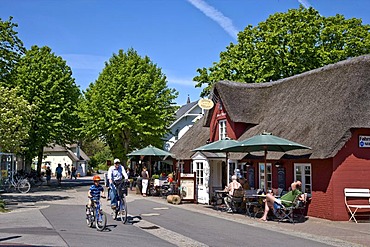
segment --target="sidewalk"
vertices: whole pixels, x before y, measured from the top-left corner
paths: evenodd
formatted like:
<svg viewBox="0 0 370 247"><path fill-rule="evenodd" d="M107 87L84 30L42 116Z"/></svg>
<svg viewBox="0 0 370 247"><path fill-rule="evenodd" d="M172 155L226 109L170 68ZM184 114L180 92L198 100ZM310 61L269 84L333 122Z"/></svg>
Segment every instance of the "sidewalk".
<svg viewBox="0 0 370 247"><path fill-rule="evenodd" d="M335 246L369 246L370 240L370 221L365 223L343 222L336 222L317 218L309 217L305 222L293 224L284 222L279 223L273 221L261 222L256 219L240 214L229 214L225 212L216 211L212 206L199 204L185 203L172 206L220 218L225 219L247 225L273 231L281 232L285 234L299 236L304 238L311 239ZM57 186L56 180L52 180L52 186L46 186L44 185L37 189L33 189L32 193L24 194L17 193L11 194L0 194L0 198L4 199L8 203L7 208L13 213L21 212L27 210L37 210L46 207L50 204L84 204L86 200L86 191L78 191L78 186L91 185L92 177L82 177L75 180L66 179L62 181L62 186ZM133 191L129 191L128 202L136 200L149 200L169 206L173 205L166 202L168 200L158 197L143 197L137 194ZM109 204L104 203L104 211L109 212ZM57 189L59 196L54 196ZM0 222L1 218L2 213L0 213Z"/></svg>

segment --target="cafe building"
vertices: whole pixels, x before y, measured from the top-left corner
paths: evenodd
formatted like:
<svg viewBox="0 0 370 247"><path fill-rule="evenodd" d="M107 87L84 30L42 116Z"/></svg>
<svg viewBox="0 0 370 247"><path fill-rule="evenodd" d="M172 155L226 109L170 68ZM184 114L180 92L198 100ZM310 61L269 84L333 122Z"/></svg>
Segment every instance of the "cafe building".
<svg viewBox="0 0 370 247"><path fill-rule="evenodd" d="M210 203L214 189L223 188L230 180L230 176L236 173L247 180L250 186L259 189L265 182L272 189L282 188L288 191L291 182L298 179L302 181L303 189L310 197L306 215L332 220L348 220L348 214L344 202L344 188L370 188L370 55L364 55L287 78L272 82L251 84L223 81L216 83L210 97L214 103L214 107L207 111L204 117L197 122L171 149L177 159L177 167L181 163L184 172L197 172L197 191L198 203ZM284 153L278 152L268 152L265 160L264 153L227 153L191 152L195 148L227 137L241 141L259 134L266 132L312 148L308 150L297 150Z"/></svg>

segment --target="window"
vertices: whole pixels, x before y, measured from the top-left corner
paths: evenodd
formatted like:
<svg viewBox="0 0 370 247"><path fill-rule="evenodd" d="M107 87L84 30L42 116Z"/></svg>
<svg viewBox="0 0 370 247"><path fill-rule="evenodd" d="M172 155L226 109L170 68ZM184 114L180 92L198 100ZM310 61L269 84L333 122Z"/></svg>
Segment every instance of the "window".
<svg viewBox="0 0 370 247"><path fill-rule="evenodd" d="M298 180L302 182L302 192L306 193L311 194L312 189L311 174L311 164L300 164L296 163L295 165L294 163L294 176L295 180Z"/></svg>
<svg viewBox="0 0 370 247"><path fill-rule="evenodd" d="M202 186L204 183L203 166L203 162L196 162L196 170L197 184L198 186Z"/></svg>
<svg viewBox="0 0 370 247"><path fill-rule="evenodd" d="M226 120L220 120L219 123L219 140L225 139L227 137L226 128Z"/></svg>
<svg viewBox="0 0 370 247"><path fill-rule="evenodd" d="M179 129L176 129L175 134L174 133L175 140L178 140L179 134Z"/></svg>
<svg viewBox="0 0 370 247"><path fill-rule="evenodd" d="M260 189L264 189L266 193L267 189L272 189L272 167L271 163L266 163L266 172L267 184L267 188L266 190L265 187L265 164L263 163L259 163L259 187Z"/></svg>

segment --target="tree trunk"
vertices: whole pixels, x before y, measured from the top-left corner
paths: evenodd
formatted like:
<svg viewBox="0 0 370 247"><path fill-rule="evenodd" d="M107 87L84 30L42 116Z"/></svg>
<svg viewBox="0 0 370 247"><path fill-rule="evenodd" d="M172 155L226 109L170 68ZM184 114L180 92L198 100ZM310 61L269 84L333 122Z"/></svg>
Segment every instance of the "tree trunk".
<svg viewBox="0 0 370 247"><path fill-rule="evenodd" d="M38 154L37 167L37 174L40 175L41 173L41 168L43 156L43 147L39 148Z"/></svg>

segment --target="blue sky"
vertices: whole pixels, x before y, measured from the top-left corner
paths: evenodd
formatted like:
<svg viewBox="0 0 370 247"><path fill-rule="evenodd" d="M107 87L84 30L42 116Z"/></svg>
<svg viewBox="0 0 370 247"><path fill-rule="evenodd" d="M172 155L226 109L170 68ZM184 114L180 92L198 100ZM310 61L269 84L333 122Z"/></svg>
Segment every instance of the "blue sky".
<svg viewBox="0 0 370 247"><path fill-rule="evenodd" d="M55 54L63 57L72 69L74 77L81 90L85 90L91 82L95 81L104 67L104 62L120 49L134 48L142 56L147 56L162 69L163 73L167 76L168 86L180 92L176 103L180 105L185 104L189 94L191 101L198 100L201 89L194 87L193 77L197 75L196 68L208 67L219 60L219 55L231 42L236 43L236 34L250 24L254 26L276 12L285 12L289 9L298 8L300 3L306 7L313 6L322 16L332 16L336 14L341 14L348 18L356 17L362 19L364 24L370 24L370 0L364 0L107 0L0 0L0 18L7 21L10 15L14 17L13 21L19 25L17 29L19 36L28 49L33 45L44 46L49 46Z"/></svg>

